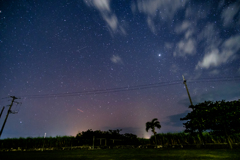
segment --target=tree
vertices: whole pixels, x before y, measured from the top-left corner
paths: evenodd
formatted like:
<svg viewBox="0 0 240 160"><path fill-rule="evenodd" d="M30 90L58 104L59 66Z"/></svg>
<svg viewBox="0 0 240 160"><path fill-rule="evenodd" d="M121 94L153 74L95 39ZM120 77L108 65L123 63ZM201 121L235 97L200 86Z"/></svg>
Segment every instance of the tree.
<svg viewBox="0 0 240 160"><path fill-rule="evenodd" d="M160 122L159 122L157 118L154 118L151 122L147 122L146 125L146 132L147 130L147 133L150 128L153 133L154 133L156 144L157 146L156 134L155 127L159 129L161 128Z"/></svg>
<svg viewBox="0 0 240 160"><path fill-rule="evenodd" d="M239 100L237 101L226 102L224 101L216 101L215 103L208 101L209 102L199 103L200 104L190 106L193 110L192 112L188 113L186 117L179 119L182 120L188 120L188 122L184 123L186 129L185 132L188 132L193 133L197 132L199 133L202 140L204 141L202 134L203 131L207 131L207 130L211 131L211 134L220 135L226 136L225 137L227 142L230 148L232 149L232 144L230 136L236 133L240 133L240 102Z"/></svg>
<svg viewBox="0 0 240 160"><path fill-rule="evenodd" d="M232 149L232 141L230 137L232 135L236 133L240 133L240 127L239 129L240 123L240 102L239 100L237 101L233 101L229 102L221 101L216 102L212 108L211 115L212 115L211 122L212 122L210 128L211 129L213 134L217 135L221 135L225 136L227 142L230 148Z"/></svg>
<svg viewBox="0 0 240 160"><path fill-rule="evenodd" d="M210 123L206 121L208 120L209 122L209 117L211 117L209 112L211 107L213 103L210 101L205 101L204 103L200 103L196 105L191 105L188 107L192 109L192 112L188 113L186 117L182 118L179 119L182 120L190 120L185 123L182 124L184 124L186 129L185 130L186 133L197 134L199 134L203 144L205 144L205 142L204 138L202 134L202 132L207 130L207 129L211 127L207 126L211 124Z"/></svg>

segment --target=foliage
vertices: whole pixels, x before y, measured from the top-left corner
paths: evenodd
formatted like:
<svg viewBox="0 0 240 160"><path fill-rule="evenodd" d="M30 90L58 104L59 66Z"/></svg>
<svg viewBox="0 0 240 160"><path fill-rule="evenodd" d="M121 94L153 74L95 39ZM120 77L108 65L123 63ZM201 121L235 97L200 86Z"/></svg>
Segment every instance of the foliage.
<svg viewBox="0 0 240 160"><path fill-rule="evenodd" d="M21 149L42 148L52 148L71 147L83 145L92 145L92 138L88 141L85 139L78 139L77 137L69 136L65 136L61 137L57 136L58 137L49 137L43 138L45 137L29 138L20 138L6 139L0 140L0 149L12 149L10 148L18 149L19 146ZM196 145L201 144L201 140L199 136L197 134L193 135L188 133L181 132L179 133L160 133L156 135L157 143L158 144L165 146L180 145ZM156 144L155 136L153 136L149 139L137 138L137 136L129 133L125 133L127 134L123 134L126 139L123 138L123 141L118 141L114 143L119 144L123 144L130 145L128 144L136 145L134 144L142 145ZM213 134L208 132L203 132L204 140L205 138L206 143L212 143L216 144L223 143L227 143L226 139L224 136L216 135ZM230 136L232 143L239 143L240 141L240 134L234 134ZM100 145L98 140L95 144L96 146ZM111 143L106 144L111 146ZM89 142L89 144L85 143L83 142Z"/></svg>
<svg viewBox="0 0 240 160"><path fill-rule="evenodd" d="M120 134L121 129L117 129L115 130L104 131L96 130L97 131L90 130L84 131L80 133L77 134L76 138L78 142L79 145L87 144L91 145L93 142L93 137L94 135L96 145L100 145L100 139L102 139L104 141L101 145L104 145L105 141L105 139L107 140L107 144L109 145L113 145L131 144L140 144L136 135L130 133Z"/></svg>
<svg viewBox="0 0 240 160"><path fill-rule="evenodd" d="M107 142L107 145L136 145L140 144L140 143L136 135L130 133L120 134L121 130L117 129L117 130L102 131L98 130L94 131L90 129L91 130L84 131L77 134L76 137L70 136L65 136L59 137L61 136L53 137L43 137L29 138L31 137L25 138L17 138L0 140L0 149L3 148L8 148L8 149L12 148L17 149L19 146L21 149L40 148L57 148L68 147L86 145L92 145L93 143L93 135L95 138L94 145L99 147L100 143L100 138L105 140L106 138ZM105 145L105 141L100 145ZM113 142L114 139L114 144Z"/></svg>
<svg viewBox="0 0 240 160"><path fill-rule="evenodd" d="M165 146L184 145L197 145L202 144L202 141L198 134L193 134L181 132L179 133L160 133L156 135L157 143L162 145ZM223 143L227 143L225 136L216 135L210 132L203 132L203 136L205 140L206 143L217 144ZM240 141L240 134L232 134L230 137L232 143L239 143ZM151 136L150 139L151 143L155 143L155 136Z"/></svg>
<svg viewBox="0 0 240 160"><path fill-rule="evenodd" d="M157 118L154 118L151 122L147 122L146 125L146 132L147 130L147 133L150 128L154 134L155 138L155 145L157 145L156 133L155 128L155 127L159 129L161 128L160 122L159 122Z"/></svg>
<svg viewBox="0 0 240 160"><path fill-rule="evenodd" d="M146 125L146 132L147 130L147 133L150 128L154 134L156 134L155 127L159 129L161 128L160 122L159 122L157 118L154 118L151 122L147 122Z"/></svg>
<svg viewBox="0 0 240 160"><path fill-rule="evenodd" d="M182 120L189 120L185 123L184 124L186 129L185 132L193 134L195 133L199 133L201 137L202 140L204 141L202 134L203 131L211 131L212 134L221 136L225 136L226 139L230 147L231 148L232 148L231 144L230 135L232 135L236 133L240 133L240 101L233 101L229 102L221 101L217 101L214 103L210 101L205 101L204 103L200 103L196 105L192 105L188 108L193 108L192 112L188 113L186 117L179 119Z"/></svg>
<svg viewBox="0 0 240 160"><path fill-rule="evenodd" d="M58 147L56 148L71 146L75 144L75 137L71 136L64 136L60 137L59 136L55 137L45 137L47 138L42 137L30 138L32 137L24 138L18 138L0 140L0 148L13 148L17 149L19 147L23 149L38 148L43 148L43 147L47 148Z"/></svg>

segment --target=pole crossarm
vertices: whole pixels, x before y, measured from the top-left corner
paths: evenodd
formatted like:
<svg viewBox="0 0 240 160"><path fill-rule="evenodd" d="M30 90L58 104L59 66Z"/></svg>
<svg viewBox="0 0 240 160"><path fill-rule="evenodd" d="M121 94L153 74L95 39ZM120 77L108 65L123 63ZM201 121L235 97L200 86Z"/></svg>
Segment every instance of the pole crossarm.
<svg viewBox="0 0 240 160"><path fill-rule="evenodd" d="M4 127L6 123L7 119L9 115L9 113L12 113L11 108L12 107L15 100L16 99L20 99L14 96L9 96L12 98L11 105L10 103L9 108L5 119L2 127L0 133L0 137L1 137Z"/></svg>

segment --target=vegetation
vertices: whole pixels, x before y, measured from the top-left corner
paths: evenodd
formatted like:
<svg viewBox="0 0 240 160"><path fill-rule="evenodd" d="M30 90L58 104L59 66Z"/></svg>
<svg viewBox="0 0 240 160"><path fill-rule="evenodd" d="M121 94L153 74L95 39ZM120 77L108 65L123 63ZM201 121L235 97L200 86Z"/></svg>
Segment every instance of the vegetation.
<svg viewBox="0 0 240 160"><path fill-rule="evenodd" d="M89 130L84 132L79 133L76 137L71 136L55 137L50 137L42 138L44 137L32 138L20 138L8 139L0 140L0 149L17 149L20 147L23 151L23 149L42 148L48 148L61 149L65 147L83 146L84 145L92 146L93 142L93 138L90 136L88 137L87 133L96 133L100 132L98 131ZM198 134L193 134L181 132L182 133L161 133L151 136L150 140L141 138L137 138L137 136L132 134L123 134L121 138L124 141L116 141L113 143L110 136L107 144L108 146L119 145L133 145L138 146L145 145L150 147L151 144L156 145L156 141L157 139L157 144L161 145L165 147L180 146L178 147L185 146L182 148L186 148L187 146L191 147L191 145L198 145L202 144L202 140ZM203 132L204 140L205 138L206 143L218 144L223 143L227 143L227 142L224 136L216 135L207 132ZM240 134L234 134L230 136L232 143L240 143ZM96 136L95 146L100 146L100 140L96 138L99 137L95 134ZM102 145L104 146L106 142L102 141ZM103 138L103 136L100 137ZM101 132L106 132L102 131Z"/></svg>
<svg viewBox="0 0 240 160"><path fill-rule="evenodd" d="M157 118L154 118L151 122L147 122L146 125L146 132L147 130L147 133L150 128L154 134L155 138L155 142L156 142L155 144L157 144L157 142L156 138L156 134L157 134L155 130L155 127L159 129L161 128L160 122L159 122Z"/></svg>
<svg viewBox="0 0 240 160"><path fill-rule="evenodd" d="M127 145L125 144L132 145L138 145L139 143L138 139L136 135L130 133L120 134L121 129L120 129L115 130L103 131L98 130L94 131L90 130L84 131L80 133L77 134L76 139L78 141L78 145L82 145L86 144L91 145L93 144L93 136L95 140L95 145L105 145L107 142L107 145ZM105 140L107 141L105 144Z"/></svg>
<svg viewBox="0 0 240 160"><path fill-rule="evenodd" d="M65 136L61 137L57 136L58 137L45 137L47 138L42 137L30 138L32 137L24 138L17 138L0 140L0 149L9 149L14 148L16 149L20 147L22 149L41 148L53 148L70 147L78 144L75 137L71 136Z"/></svg>
<svg viewBox="0 0 240 160"><path fill-rule="evenodd" d="M92 146L93 144L93 137L95 138L94 145L98 146L102 145L103 147L106 143L105 142L106 139L108 147L109 146L114 145L138 145L141 143L140 142L136 135L130 133L120 134L120 130L99 131L101 130L92 131L90 128L90 130L84 131L77 134L76 137L70 136L66 136L60 137L58 136L54 138L55 137L49 137L43 138L45 137L32 138L28 137L28 138L18 138L0 140L0 149L4 149L2 148L8 149L13 148L17 149L19 146L21 149L40 148L56 148L69 147L87 145ZM101 140L99 139L102 139L102 143L100 142Z"/></svg>
<svg viewBox="0 0 240 160"><path fill-rule="evenodd" d="M202 144L202 140L199 135L200 134L193 134L181 132L182 133L161 133L156 135L157 143L162 145L163 146L167 147L176 146L184 146L185 144L185 148L188 144L191 148L191 145L198 145ZM227 142L224 136L216 135L212 134L208 132L203 132L202 134L205 140L206 144L210 144L208 143L214 144L218 144L227 143ZM239 143L240 141L240 134L234 134L230 136L232 143ZM151 143L155 143L155 136L150 137L150 141Z"/></svg>
<svg viewBox="0 0 240 160"><path fill-rule="evenodd" d="M227 143L232 150L234 144L240 142L240 101L224 102L226 101L215 102L215 103L208 101L200 104L189 106L192 108L192 112L188 113L182 120L189 120L184 124L186 128L185 132L179 133L165 133L157 134L154 128L161 128L160 123L156 117L151 121L146 123L146 132L150 129L155 134L149 139L142 139L131 133L120 134L121 129L105 131L98 130L94 131L90 129L79 133L75 136L52 137L24 138L18 138L0 140L0 150L18 149L25 150L36 148L47 148L62 149L65 147L84 146L82 145L91 146L94 144L96 146L111 146L124 145L145 146L149 146L150 149L152 144L155 145L159 144L166 148L169 147L175 147L179 146L185 148L186 146L206 144L210 143L213 144Z"/></svg>
<svg viewBox="0 0 240 160"><path fill-rule="evenodd" d="M188 113L186 117L179 119L182 120L189 120L185 123L184 124L186 129L185 132L189 133L194 134L198 133L201 138L201 140L204 144L205 141L204 138L202 134L203 131L209 131L213 135L220 136L224 136L230 148L232 148L232 141L231 136L237 133L240 133L240 101L233 101L229 102L221 101L217 101L214 103L210 101L205 101L204 103L200 103L196 105L192 105L188 108L192 108L192 112Z"/></svg>

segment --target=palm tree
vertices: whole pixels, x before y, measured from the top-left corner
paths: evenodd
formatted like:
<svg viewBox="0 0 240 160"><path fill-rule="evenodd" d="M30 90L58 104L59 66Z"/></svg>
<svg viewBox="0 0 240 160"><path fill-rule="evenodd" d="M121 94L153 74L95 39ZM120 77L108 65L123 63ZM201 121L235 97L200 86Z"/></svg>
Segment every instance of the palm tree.
<svg viewBox="0 0 240 160"><path fill-rule="evenodd" d="M147 130L147 133L150 128L154 134L156 143L157 146L156 134L155 127L159 129L161 128L160 122L159 122L157 118L154 118L151 122L147 122L146 125L146 132Z"/></svg>

